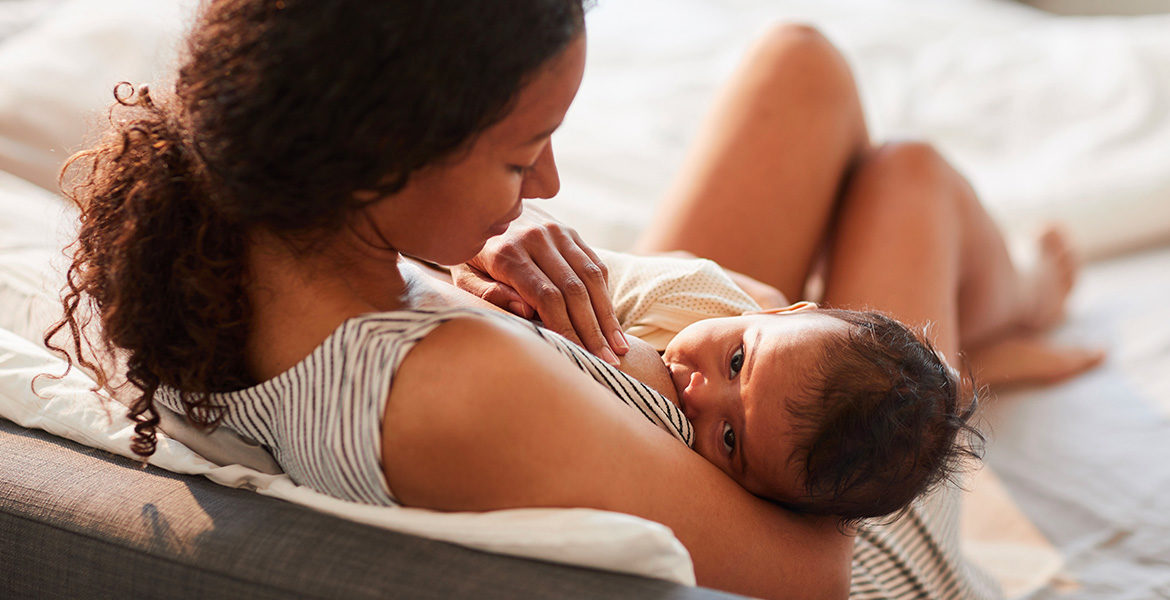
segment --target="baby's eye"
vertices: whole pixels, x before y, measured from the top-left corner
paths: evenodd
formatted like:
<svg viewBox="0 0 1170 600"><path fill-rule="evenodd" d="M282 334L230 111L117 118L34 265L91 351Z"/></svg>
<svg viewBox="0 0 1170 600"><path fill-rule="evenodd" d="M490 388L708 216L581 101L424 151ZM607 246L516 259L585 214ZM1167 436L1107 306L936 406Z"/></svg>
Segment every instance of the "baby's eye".
<svg viewBox="0 0 1170 600"><path fill-rule="evenodd" d="M722 440L725 451L729 454L734 450L736 443L736 439L735 432L728 423L724 423L723 426Z"/></svg>
<svg viewBox="0 0 1170 600"><path fill-rule="evenodd" d="M742 346L736 350L731 357L730 364L730 378L735 378L743 367L744 365L744 350Z"/></svg>

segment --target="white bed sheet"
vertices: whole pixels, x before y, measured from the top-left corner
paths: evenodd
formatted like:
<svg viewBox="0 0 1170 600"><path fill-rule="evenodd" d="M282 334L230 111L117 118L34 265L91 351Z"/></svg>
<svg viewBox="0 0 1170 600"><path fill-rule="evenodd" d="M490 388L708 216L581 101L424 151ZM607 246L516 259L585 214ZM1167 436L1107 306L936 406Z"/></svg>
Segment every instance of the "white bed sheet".
<svg viewBox="0 0 1170 600"><path fill-rule="evenodd" d="M1026 229L1059 215L1088 255L1099 257L1170 239L1170 15L1121 18L1060 18L1006 0L601 0L589 18L590 51L584 83L565 123L554 139L564 183L560 197L549 202L552 210L586 229L586 237L616 248L628 247L671 180L720 81L729 75L751 40L780 20L808 21L818 26L842 48L855 70L874 138L921 136L935 143L968 174L994 214L1015 229Z"/></svg>
<svg viewBox="0 0 1170 600"><path fill-rule="evenodd" d="M986 414L991 434L987 464L1003 482L1015 504L1059 552L1065 565L1034 596L1045 599L1164 598L1170 596L1170 302L1170 246L1091 265L1074 295L1070 322L1057 333L1060 338L1107 347L1110 356L1103 368L1061 385L1006 394L990 403Z"/></svg>

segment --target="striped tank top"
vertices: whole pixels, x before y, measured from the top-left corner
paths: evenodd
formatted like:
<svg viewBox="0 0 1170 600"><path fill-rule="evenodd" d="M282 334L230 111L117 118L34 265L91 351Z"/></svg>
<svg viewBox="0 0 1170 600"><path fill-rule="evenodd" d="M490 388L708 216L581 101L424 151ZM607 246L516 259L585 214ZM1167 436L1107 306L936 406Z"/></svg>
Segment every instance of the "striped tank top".
<svg viewBox="0 0 1170 600"><path fill-rule="evenodd" d="M460 317L487 318L522 324L613 393L620 400L688 446L693 445L693 428L676 406L652 388L610 366L558 334L511 315L488 310L459 308L436 310L419 309L365 314L346 320L311 353L288 371L254 386L233 392L212 394L211 405L223 408L220 424L266 447L291 479L328 496L374 505L395 505L399 504L386 484L380 459L382 415L397 369L414 345L442 323ZM154 400L179 414L186 413L178 391L162 385Z"/></svg>
<svg viewBox="0 0 1170 600"><path fill-rule="evenodd" d="M223 408L221 424L265 446L289 476L299 484L336 498L389 507L399 504L384 480L380 458L382 415L396 371L412 347L442 323L461 317L500 319L525 326L634 410L690 447L694 443L691 425L673 404L650 387L608 365L560 335L513 316L492 311L463 308L372 313L348 319L297 365L268 381L235 392L212 394L212 404ZM901 517L888 524L872 525L857 535L852 567L851 600L928 598L961 599L1001 597L993 581L963 560L958 545L957 518L958 490L947 487L916 501ZM178 390L164 386L156 391L156 401L182 415L185 411Z"/></svg>

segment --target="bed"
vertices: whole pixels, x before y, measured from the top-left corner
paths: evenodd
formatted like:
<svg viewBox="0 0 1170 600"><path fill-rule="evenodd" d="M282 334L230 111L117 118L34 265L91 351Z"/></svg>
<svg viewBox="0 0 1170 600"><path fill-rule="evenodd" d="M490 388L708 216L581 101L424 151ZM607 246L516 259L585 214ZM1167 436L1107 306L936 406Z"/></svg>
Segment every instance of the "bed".
<svg viewBox="0 0 1170 600"><path fill-rule="evenodd" d="M544 205L599 247L628 248L680 162L685 146L714 91L753 37L780 19L814 22L843 49L856 71L874 138L910 136L930 139L970 176L991 210L1010 232L1023 233L1052 218L1064 221L1090 262L1071 302L1069 320L1054 336L1109 349L1107 364L1090 374L1057 386L1000 393L983 414L991 438L986 465L970 482L963 522L967 555L999 580L1009 598L1142 598L1170 596L1170 491L1170 315L1164 300L1170 293L1170 43L1170 16L1061 18L1007 1L737 0L602 0L589 16L590 57L582 90L554 142L562 177L562 194ZM53 246L42 242L60 237L64 206L51 192L61 160L82 145L116 81L154 82L177 51L174 42L193 3L150 0L5 0L0 12L0 231L19 232L29 244L0 244L0 259L23 265L0 276L8 289L40 285L52 270ZM40 316L4 305L9 330L33 338ZM637 573L671 579L669 567ZM31 222L48 224L42 232L28 229Z"/></svg>

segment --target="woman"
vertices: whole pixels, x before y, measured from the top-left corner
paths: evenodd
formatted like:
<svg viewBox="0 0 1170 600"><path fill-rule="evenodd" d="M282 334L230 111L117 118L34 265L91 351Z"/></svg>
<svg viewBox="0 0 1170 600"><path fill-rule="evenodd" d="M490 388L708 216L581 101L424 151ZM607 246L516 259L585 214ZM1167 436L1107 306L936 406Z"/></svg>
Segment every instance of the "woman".
<svg viewBox="0 0 1170 600"><path fill-rule="evenodd" d="M442 510L486 510L532 506L600 508L633 514L669 525L692 554L699 584L765 597L845 597L849 588L852 537L839 531L835 520L796 516L745 492L716 468L612 397L531 330L452 308L481 302L402 261L403 255L448 265L471 260L505 266L507 253L481 250L524 212L521 199L551 197L559 188L549 138L569 107L582 76L585 47L580 0L465 0L425 3L222 0L209 3L192 34L172 97L141 88L113 113L114 131L108 141L76 159L83 178L71 191L84 212L61 325L77 333L79 306L92 301L101 319L105 341L123 353L135 392L131 416L138 422L135 452L153 451L156 401L172 403L200 423L226 422L270 444L285 468L328 489L354 490L355 497ZM488 268L483 271L532 301L546 321L568 323L590 349L623 348L601 294L605 272L588 248L568 234L525 255L540 271ZM733 266L780 287L791 298L825 229L839 182L866 147L859 113L841 121L824 154L806 157L816 171L774 183L807 188L809 222L783 226L809 246L789 261L792 277L780 280L733 261ZM788 29L774 38L776 56L825 61L828 45L809 31ZM874 238L847 217L860 192L846 196L835 244L840 253L870 254ZM936 284L951 303L904 316L928 318L953 309L958 251L950 241L930 239L947 248ZM829 272L829 299L844 303L876 297L868 278L848 288L848 273ZM658 231L662 247L686 230L685 221ZM830 91L813 86L806 107L834 100ZM900 315L897 293L871 301ZM939 317L939 340L955 340L951 322ZM701 180L719 172L718 162L692 171ZM824 105L826 127L846 106Z"/></svg>

